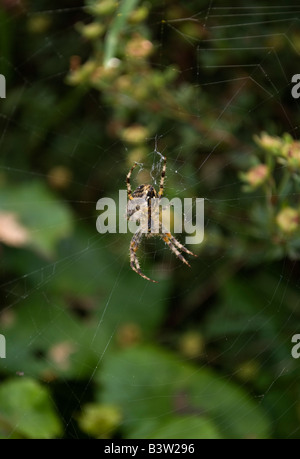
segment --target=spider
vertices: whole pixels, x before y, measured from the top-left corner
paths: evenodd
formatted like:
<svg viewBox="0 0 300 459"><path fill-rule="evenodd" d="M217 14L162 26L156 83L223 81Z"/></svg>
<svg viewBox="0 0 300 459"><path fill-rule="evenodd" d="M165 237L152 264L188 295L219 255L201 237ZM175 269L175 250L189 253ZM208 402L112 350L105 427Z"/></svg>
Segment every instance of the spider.
<svg viewBox="0 0 300 459"><path fill-rule="evenodd" d="M128 199L127 210L127 219L129 220L134 214L134 220L138 221L139 225L131 240L130 247L130 266L135 272L145 279L151 282L157 283L157 281L151 279L142 273L136 253L144 235L148 237L157 235L161 237L168 246L171 251L184 263L190 267L190 265L180 252L179 250L193 256L198 257L181 244L171 233L166 231L159 220L159 201L163 195L166 170L166 163L167 159L165 156L161 175L159 191L158 193L152 185L141 185L132 193L130 181L131 175L138 163L136 161L128 173L126 179ZM159 225L159 231L155 233L151 232L151 228L153 228L153 224Z"/></svg>

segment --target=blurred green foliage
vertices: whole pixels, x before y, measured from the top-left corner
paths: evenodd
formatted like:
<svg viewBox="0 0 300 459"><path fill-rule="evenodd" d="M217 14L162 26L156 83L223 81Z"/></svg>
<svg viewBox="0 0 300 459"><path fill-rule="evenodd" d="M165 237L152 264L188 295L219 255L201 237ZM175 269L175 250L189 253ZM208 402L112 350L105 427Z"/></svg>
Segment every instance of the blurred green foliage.
<svg viewBox="0 0 300 459"><path fill-rule="evenodd" d="M210 9L204 0L163 2L96 0L55 2L46 1L6 1L0 7L0 72L7 77L7 98L0 101L0 254L1 276L0 333L6 337L6 359L0 360L0 438L256 438L299 438L299 364L291 356L291 336L300 331L299 288L300 209L299 202L300 143L295 140L299 118L297 102L290 97L290 81L300 49L299 22L292 22L294 9L278 9L282 22L275 22L271 10L260 8L259 2L240 2L241 11ZM140 250L141 264L161 282L153 286L130 270L128 252L130 234L99 234L96 230L96 201L105 196L118 199L118 190L125 188L125 176L135 160L144 165L133 178L134 183L158 179L162 160L156 149L168 156L166 190L168 197L205 197L205 238L201 246L192 248L199 256L189 271L158 241L150 242Z"/></svg>

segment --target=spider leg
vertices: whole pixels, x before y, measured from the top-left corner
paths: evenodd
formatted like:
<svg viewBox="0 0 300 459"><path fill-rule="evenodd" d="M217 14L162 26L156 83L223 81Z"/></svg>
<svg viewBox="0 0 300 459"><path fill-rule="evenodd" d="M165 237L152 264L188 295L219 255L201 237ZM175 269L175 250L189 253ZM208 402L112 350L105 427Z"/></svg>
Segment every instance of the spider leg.
<svg viewBox="0 0 300 459"><path fill-rule="evenodd" d="M132 200L133 199L132 194L131 185L130 180L132 172L137 165L137 163L136 161L128 173L126 177L126 178L127 189L128 199Z"/></svg>
<svg viewBox="0 0 300 459"><path fill-rule="evenodd" d="M167 159L168 158L164 157L164 162L162 170L160 182L160 186L158 194L158 198L162 197L164 189L164 184L166 169L166 163Z"/></svg>
<svg viewBox="0 0 300 459"><path fill-rule="evenodd" d="M142 277L147 280L154 283L157 283L157 281L151 279L142 273L138 259L136 253L139 247L142 237L143 233L137 232L139 233L135 233L131 240L130 247L130 265L133 271L134 271Z"/></svg>
<svg viewBox="0 0 300 459"><path fill-rule="evenodd" d="M166 233L166 235L170 240L172 244L176 246L182 251L186 253L195 257L197 257L199 256L195 254L189 250L182 244L170 233Z"/></svg>
<svg viewBox="0 0 300 459"><path fill-rule="evenodd" d="M191 266L182 255L176 248L175 244L175 240L177 242L176 245L181 248L182 248L182 246L179 241L172 236L171 233L162 233L161 236L163 240L168 246L169 248L179 259L180 260L188 266L191 267ZM172 240L173 238L173 242Z"/></svg>

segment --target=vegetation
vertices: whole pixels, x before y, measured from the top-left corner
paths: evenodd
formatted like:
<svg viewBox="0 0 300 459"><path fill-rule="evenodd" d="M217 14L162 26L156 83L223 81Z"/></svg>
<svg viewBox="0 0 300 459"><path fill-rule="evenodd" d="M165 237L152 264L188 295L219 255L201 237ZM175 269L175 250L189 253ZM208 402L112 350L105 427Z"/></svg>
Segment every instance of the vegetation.
<svg viewBox="0 0 300 459"><path fill-rule="evenodd" d="M240 2L240 8L210 8L203 0L158 2L98 0L56 2L4 0L0 7L0 73L6 77L7 97L0 100L0 246L1 278L0 333L6 338L6 358L0 360L0 438L277 438L299 438L299 362L291 356L292 336L300 332L299 291L300 211L300 142L296 139L300 104L291 96L291 76L298 72L295 63L300 51L300 33L296 7L265 9L257 2ZM138 252L143 271L159 284L148 283L130 269L128 250L131 234L99 234L96 230L96 202L102 197L118 198L119 189L125 189L126 174L136 160L141 165L133 172L132 184L157 183L162 165L160 152L168 157L165 193L168 197L205 197L205 236L202 244L190 247L199 257L191 260L191 269L185 266L156 238L145 243Z"/></svg>

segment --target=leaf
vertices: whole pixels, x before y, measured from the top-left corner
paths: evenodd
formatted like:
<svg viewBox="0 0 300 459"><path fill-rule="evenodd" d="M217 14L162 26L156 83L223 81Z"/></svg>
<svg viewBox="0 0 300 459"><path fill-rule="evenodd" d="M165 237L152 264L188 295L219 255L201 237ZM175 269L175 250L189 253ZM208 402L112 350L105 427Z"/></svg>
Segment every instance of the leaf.
<svg viewBox="0 0 300 459"><path fill-rule="evenodd" d="M269 436L270 426L267 417L259 404L250 398L246 392L220 374L182 362L173 355L157 348L149 347L132 348L112 355L104 361L103 366L96 377L101 386L98 394L99 400L103 403L111 403L119 405L124 415L123 427L127 438L149 438L152 434L157 436L162 424L169 433L172 425L176 426L176 435L182 435L178 432L181 418L193 415L194 422L192 426L197 427L197 420L204 425L203 416L207 421L206 428L198 432L199 437L211 438L218 435L224 438L264 438ZM179 438L190 438L187 432Z"/></svg>
<svg viewBox="0 0 300 459"><path fill-rule="evenodd" d="M221 438L213 422L202 416L185 416L187 415L176 418L172 418L159 426L154 430L149 432L147 438L152 439L217 439Z"/></svg>
<svg viewBox="0 0 300 459"><path fill-rule="evenodd" d="M0 208L6 215L9 213L14 214L22 226L23 231L26 230L26 235L28 240L27 245L45 256L52 257L55 253L57 242L64 237L70 234L72 227L72 218L69 209L55 198L41 182L36 182L27 183L9 188L2 189L0 195Z"/></svg>
<svg viewBox="0 0 300 459"><path fill-rule="evenodd" d="M91 329L67 310L57 297L48 296L46 300L43 294L33 293L22 301L22 307L17 309L8 328L4 330L6 341L6 359L0 360L0 367L13 373L22 372L27 375L49 379L58 378L59 376L80 379L88 377L97 361L97 356L90 344L91 340Z"/></svg>
<svg viewBox="0 0 300 459"><path fill-rule="evenodd" d="M55 411L54 406L51 400L49 391L38 383L31 379L11 379L1 384L0 391L0 430L1 436L6 438L19 437L37 439L48 439L57 437L62 434L62 427Z"/></svg>
<svg viewBox="0 0 300 459"><path fill-rule="evenodd" d="M127 250L121 267L119 253L112 255L106 247L110 234L106 239L97 233L78 227L69 238L60 243L57 248L58 256L53 262L44 261L28 250L6 248L5 254L6 266L18 273L16 280L12 282L6 296L6 302L16 306L9 309L10 317L9 324L1 329L7 340L7 353L9 358L0 361L0 367L12 372L21 371L32 376L47 378L46 376L82 379L90 376L101 355L114 352L116 343L120 346L129 346L133 340L145 340L154 336L164 317L169 281L164 281L157 284L146 282L130 269ZM26 282L24 286L20 280L26 275ZM77 312L85 314L85 321Z"/></svg>

